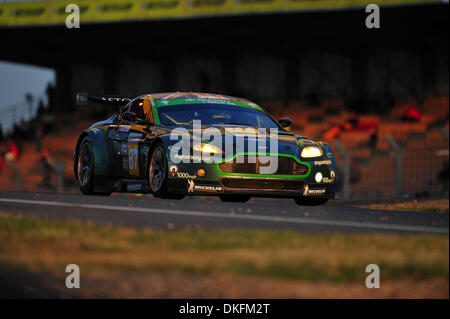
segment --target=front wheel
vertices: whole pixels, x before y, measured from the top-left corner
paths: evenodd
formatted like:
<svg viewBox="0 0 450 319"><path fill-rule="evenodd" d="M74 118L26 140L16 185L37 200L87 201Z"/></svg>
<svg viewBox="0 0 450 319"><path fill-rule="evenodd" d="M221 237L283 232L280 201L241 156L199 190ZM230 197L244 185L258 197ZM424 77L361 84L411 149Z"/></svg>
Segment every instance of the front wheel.
<svg viewBox="0 0 450 319"><path fill-rule="evenodd" d="M164 149L163 145L159 144L154 149L150 159L148 178L149 176L149 185L154 197L172 199L182 199L186 196L180 194L176 194L170 193L167 189L167 164L166 153Z"/></svg>
<svg viewBox="0 0 450 319"><path fill-rule="evenodd" d="M294 199L297 204L297 205L304 206L318 206L327 203L328 199L329 198L323 198L305 197L296 197Z"/></svg>

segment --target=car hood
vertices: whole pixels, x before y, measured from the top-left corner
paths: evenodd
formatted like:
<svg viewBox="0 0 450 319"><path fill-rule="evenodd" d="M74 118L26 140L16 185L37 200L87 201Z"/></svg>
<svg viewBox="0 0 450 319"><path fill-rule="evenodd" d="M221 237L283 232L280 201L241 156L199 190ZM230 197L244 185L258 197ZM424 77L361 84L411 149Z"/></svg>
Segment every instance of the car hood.
<svg viewBox="0 0 450 319"><path fill-rule="evenodd" d="M259 143L258 134L258 127L241 125L217 124L215 125L202 125L201 130L202 135L201 142L204 143L212 143L216 145L215 136L208 134L208 128L216 128L220 133L220 140L218 145L222 145L222 150L230 146L226 144L231 140L226 137L234 134L233 143L233 154L240 153L242 152L238 150L237 143L242 143L239 149L248 152L249 146L257 151L255 152L270 154L285 154L294 156L298 155L300 145L299 143L299 139L312 141L315 141L306 137L296 135L290 132L279 129L277 132L278 141L276 145L272 141L272 147L270 143L269 132L266 128L266 136L265 143ZM200 135L199 130L194 130L192 126L181 127L187 130L193 140L197 140ZM172 143L176 143L175 139ZM255 145L253 148L251 144Z"/></svg>

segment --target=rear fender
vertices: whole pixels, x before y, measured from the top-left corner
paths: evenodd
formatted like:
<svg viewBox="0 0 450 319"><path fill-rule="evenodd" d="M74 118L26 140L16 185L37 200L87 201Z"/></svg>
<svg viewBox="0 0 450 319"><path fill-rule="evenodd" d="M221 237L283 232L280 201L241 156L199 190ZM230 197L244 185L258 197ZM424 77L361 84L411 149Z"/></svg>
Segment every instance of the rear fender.
<svg viewBox="0 0 450 319"><path fill-rule="evenodd" d="M103 175L108 175L109 159L106 143L105 137L105 133L103 129L95 128L83 131L78 138L74 154L74 172L76 177L76 160L78 155L79 149L83 140L88 135L92 143L92 147L94 154L94 172L96 176Z"/></svg>

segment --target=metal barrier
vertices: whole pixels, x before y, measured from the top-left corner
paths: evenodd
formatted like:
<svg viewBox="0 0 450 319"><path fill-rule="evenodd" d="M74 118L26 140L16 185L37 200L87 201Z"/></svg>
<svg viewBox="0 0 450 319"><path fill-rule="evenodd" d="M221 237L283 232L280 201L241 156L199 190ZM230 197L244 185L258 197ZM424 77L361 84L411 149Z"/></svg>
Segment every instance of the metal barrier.
<svg viewBox="0 0 450 319"><path fill-rule="evenodd" d="M357 200L383 200L387 199L440 197L448 198L449 182L448 176L449 164L448 131L444 129L435 129L418 137L395 136L395 134L386 135L387 148L370 150L366 147L345 148L338 140L334 142L336 159L340 176L337 176L343 198ZM359 156L362 150L369 154L363 157Z"/></svg>
<svg viewBox="0 0 450 319"><path fill-rule="evenodd" d="M350 156L349 154L342 145L338 141L334 141L334 145L339 153L343 156L343 177L342 198L345 199L349 199L350 197L350 172L351 174L350 167Z"/></svg>
<svg viewBox="0 0 450 319"><path fill-rule="evenodd" d="M0 118L0 126L3 131L3 135L9 132L14 128L14 125L19 123L23 120L28 121L32 119L36 116L39 105L42 100L44 108L48 107L48 99L46 93L42 93L35 96L32 96L28 99L24 99L12 105L5 107L1 108L2 115Z"/></svg>

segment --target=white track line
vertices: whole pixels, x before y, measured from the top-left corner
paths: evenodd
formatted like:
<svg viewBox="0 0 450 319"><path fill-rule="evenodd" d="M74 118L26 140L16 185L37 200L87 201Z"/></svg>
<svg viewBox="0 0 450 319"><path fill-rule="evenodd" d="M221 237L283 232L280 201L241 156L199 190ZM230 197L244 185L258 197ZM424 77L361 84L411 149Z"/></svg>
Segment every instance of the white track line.
<svg viewBox="0 0 450 319"><path fill-rule="evenodd" d="M229 214L208 212L153 208L144 208L121 206L86 204L70 203L47 201L0 198L0 202L9 203L37 205L60 207L83 208L121 211L136 212L140 212L157 214L176 215L206 217L232 219L254 220L259 221L280 222L302 224L309 224L331 226L339 226L361 228L402 231L448 234L450 229L443 227L419 226L409 225L360 222L314 219L298 217L279 217L263 215L257 215Z"/></svg>

